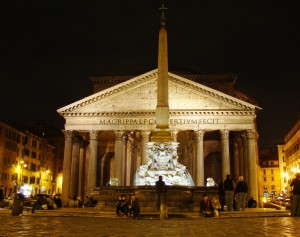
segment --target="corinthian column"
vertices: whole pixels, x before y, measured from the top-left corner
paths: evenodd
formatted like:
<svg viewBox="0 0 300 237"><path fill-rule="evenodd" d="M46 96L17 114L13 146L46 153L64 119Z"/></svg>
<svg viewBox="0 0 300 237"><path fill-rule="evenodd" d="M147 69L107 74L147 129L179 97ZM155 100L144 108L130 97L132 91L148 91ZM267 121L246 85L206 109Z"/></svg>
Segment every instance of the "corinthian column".
<svg viewBox="0 0 300 237"><path fill-rule="evenodd" d="M255 148L255 131L253 130L248 130L246 131L246 135L248 146L248 157L249 177L249 184L248 182L249 188L249 193L250 197L254 197L255 200L259 200L258 193L258 188L257 169L257 162Z"/></svg>
<svg viewBox="0 0 300 237"><path fill-rule="evenodd" d="M78 192L82 199L83 201L85 197L85 179L86 169L85 171L86 163L86 148L88 144L88 142L84 139L83 139L80 144L79 164L79 179L78 188Z"/></svg>
<svg viewBox="0 0 300 237"><path fill-rule="evenodd" d="M225 178L227 174L230 174L230 163L229 146L229 131L227 130L220 130L221 139L222 155L222 176L223 180Z"/></svg>
<svg viewBox="0 0 300 237"><path fill-rule="evenodd" d="M234 164L234 177L232 177L236 180L238 180L239 174L240 176L239 165L239 152L238 147L237 136L236 136L234 141L233 142L233 148Z"/></svg>
<svg viewBox="0 0 300 237"><path fill-rule="evenodd" d="M97 131L90 131L90 157L88 167L87 187L86 193L89 197L91 195L91 191L96 187L97 171L97 156L98 138L99 132Z"/></svg>
<svg viewBox="0 0 300 237"><path fill-rule="evenodd" d="M244 181L246 181L249 185L249 172L248 165L249 161L248 156L248 145L247 141L246 134L241 134L242 141L243 147L243 159L244 167L243 165Z"/></svg>
<svg viewBox="0 0 300 237"><path fill-rule="evenodd" d="M78 189L79 173L79 156L80 142L80 138L76 135L73 140L72 160L71 167L71 173L70 188L70 192L71 196L76 195L77 197L78 193Z"/></svg>
<svg viewBox="0 0 300 237"><path fill-rule="evenodd" d="M238 148L239 164L239 174L240 176L244 176L244 180L246 180L244 174L244 161L243 150L243 146L242 141L240 135L237 139Z"/></svg>
<svg viewBox="0 0 300 237"><path fill-rule="evenodd" d="M120 185L122 182L122 152L123 142L122 137L124 133L123 131L115 131L116 140L115 141L115 177L116 178L118 179L118 184Z"/></svg>
<svg viewBox="0 0 300 237"><path fill-rule="evenodd" d="M65 140L64 156L63 165L63 174L62 193L62 201L64 207L66 205L68 201L68 197L70 196L70 185L71 169L72 149L72 143L73 135L73 131L66 130L65 132L64 130Z"/></svg>
<svg viewBox="0 0 300 237"><path fill-rule="evenodd" d="M196 142L196 175L195 173L196 181L195 179L196 186L203 186L205 185L204 176L204 165L203 146L203 140L205 131L204 130L200 130L195 132Z"/></svg>

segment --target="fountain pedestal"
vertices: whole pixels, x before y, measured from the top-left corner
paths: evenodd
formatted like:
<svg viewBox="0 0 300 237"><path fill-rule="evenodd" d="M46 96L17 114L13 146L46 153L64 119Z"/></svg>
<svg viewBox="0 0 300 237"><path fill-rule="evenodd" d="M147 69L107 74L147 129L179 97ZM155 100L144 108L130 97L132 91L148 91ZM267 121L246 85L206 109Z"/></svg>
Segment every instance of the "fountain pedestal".
<svg viewBox="0 0 300 237"><path fill-rule="evenodd" d="M126 194L128 201L131 193L135 193L136 197L138 198L140 207L141 209L141 213L146 212L156 212L156 191L155 186L132 186L128 187L116 186L112 186L110 187L105 187L97 188L92 190L92 195L94 199L98 200L99 204L98 207L106 211L115 211L115 204L121 194ZM198 212L200 200L202 195L206 194L212 198L214 194L218 193L217 187L197 187L175 186L167 186L167 213L190 212Z"/></svg>

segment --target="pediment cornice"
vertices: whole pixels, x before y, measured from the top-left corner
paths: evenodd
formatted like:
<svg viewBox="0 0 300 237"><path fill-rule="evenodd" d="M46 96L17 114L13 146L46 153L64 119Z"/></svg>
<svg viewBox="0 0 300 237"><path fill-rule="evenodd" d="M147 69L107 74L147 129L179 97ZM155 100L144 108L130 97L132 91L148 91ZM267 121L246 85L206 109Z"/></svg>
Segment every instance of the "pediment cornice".
<svg viewBox="0 0 300 237"><path fill-rule="evenodd" d="M158 70L156 69L146 73L134 78L102 91L87 97L72 104L64 107L58 110L59 113L65 113L70 112L77 109L98 101L117 94L129 88L132 88L147 82L152 79L156 79L158 75Z"/></svg>
<svg viewBox="0 0 300 237"><path fill-rule="evenodd" d="M228 95L224 93L220 92L216 90L203 85L199 85L199 83L194 82L176 75L171 73L169 73L169 80L173 81L173 82L183 86L199 92L217 100L221 100L226 103L245 109L254 109L256 106Z"/></svg>
<svg viewBox="0 0 300 237"><path fill-rule="evenodd" d="M253 110L239 111L229 111L225 110L209 111L208 110L194 111L170 110L169 115L172 116L251 116L256 114ZM154 111L146 111L140 112L136 111L130 112L123 112L119 111L121 112L108 112L86 113L76 113L68 112L64 113L64 116L69 117L92 117L90 116L97 117L127 117L125 116L132 117L137 117L142 116L140 117L149 116L155 116L156 112Z"/></svg>
<svg viewBox="0 0 300 237"><path fill-rule="evenodd" d="M102 100L108 99L122 94L125 91L129 91L151 82L157 80L158 74L158 70L156 69L121 83L87 97L83 98L83 99L61 108L57 110L61 115L69 117L78 116L133 116L147 116L152 115L156 111L146 112L140 112L136 111L130 112L110 112L97 111L89 112L82 112L84 107L89 106ZM169 72L168 74L170 82L180 86L191 91L207 96L213 100L221 102L225 104L230 105L235 108L229 109L233 111L210 111L211 115L219 115L222 113L225 115L232 115L236 113L245 113L245 111L249 111L249 113L259 107L236 98L219 91L182 77ZM188 115L188 113L196 113L199 115L207 115L208 112L204 110L194 111L181 111L182 115ZM173 111L169 114L171 115L176 112Z"/></svg>

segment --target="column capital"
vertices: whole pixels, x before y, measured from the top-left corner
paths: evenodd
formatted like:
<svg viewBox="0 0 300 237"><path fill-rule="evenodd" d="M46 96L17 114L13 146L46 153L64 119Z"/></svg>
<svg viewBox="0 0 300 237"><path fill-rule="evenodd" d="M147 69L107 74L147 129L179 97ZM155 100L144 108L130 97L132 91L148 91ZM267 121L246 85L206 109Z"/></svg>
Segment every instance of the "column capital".
<svg viewBox="0 0 300 237"><path fill-rule="evenodd" d="M123 131L122 131L116 130L118 131L113 131L115 132L116 140L122 140L123 138L123 136L125 132Z"/></svg>
<svg viewBox="0 0 300 237"><path fill-rule="evenodd" d="M195 136L196 140L203 140L205 132L205 130L196 130L198 131L194 131Z"/></svg>
<svg viewBox="0 0 300 237"><path fill-rule="evenodd" d="M172 138L173 136L174 141L177 141L177 137L178 131L176 130L172 130L171 133Z"/></svg>
<svg viewBox="0 0 300 237"><path fill-rule="evenodd" d="M73 130L63 130L64 135L66 140L72 140L73 138L73 134L74 134Z"/></svg>
<svg viewBox="0 0 300 237"><path fill-rule="evenodd" d="M126 144L127 144L127 143L130 139L129 140L130 135L128 135L125 131L122 136L123 143Z"/></svg>
<svg viewBox="0 0 300 237"><path fill-rule="evenodd" d="M249 129L250 130L246 130L245 135L246 133L246 138L249 139L254 139L255 137L255 130Z"/></svg>
<svg viewBox="0 0 300 237"><path fill-rule="evenodd" d="M141 131L141 134L142 138L149 138L149 137L151 133L151 131Z"/></svg>
<svg viewBox="0 0 300 237"><path fill-rule="evenodd" d="M229 131L224 129L225 130L220 130L221 140L228 140L229 138Z"/></svg>
<svg viewBox="0 0 300 237"><path fill-rule="evenodd" d="M99 131L96 131L94 130L89 132L90 138L90 140L98 140Z"/></svg>

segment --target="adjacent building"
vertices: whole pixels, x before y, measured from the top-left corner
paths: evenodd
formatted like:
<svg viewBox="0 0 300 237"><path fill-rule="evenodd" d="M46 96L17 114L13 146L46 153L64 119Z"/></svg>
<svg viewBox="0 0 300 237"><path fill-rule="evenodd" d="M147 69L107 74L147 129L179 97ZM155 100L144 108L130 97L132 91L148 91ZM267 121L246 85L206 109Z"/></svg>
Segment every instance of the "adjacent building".
<svg viewBox="0 0 300 237"><path fill-rule="evenodd" d="M278 149L279 159L281 161L282 183L282 188L284 192L290 193L290 184L293 178L295 178L295 174L300 172L300 116L298 119L290 130L286 135L284 139L284 144L278 145Z"/></svg>
<svg viewBox="0 0 300 237"><path fill-rule="evenodd" d="M281 185L281 176L279 162L278 158L277 149L273 148L262 148L260 149L259 150L259 162L260 166L259 173L258 179L259 177L259 183L260 195L266 197L274 197L280 194L282 190Z"/></svg>
<svg viewBox="0 0 300 237"><path fill-rule="evenodd" d="M57 180L58 175L55 171L54 165L56 160L55 147L47 142L49 141L44 136L40 136L30 130L22 128L17 125L0 121L0 186L3 186L5 196L13 195L15 193L20 192L27 196L35 195L38 193L52 194L58 191L59 183ZM61 183L60 185L60 192L61 190Z"/></svg>

